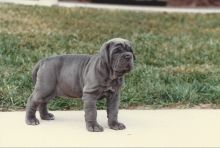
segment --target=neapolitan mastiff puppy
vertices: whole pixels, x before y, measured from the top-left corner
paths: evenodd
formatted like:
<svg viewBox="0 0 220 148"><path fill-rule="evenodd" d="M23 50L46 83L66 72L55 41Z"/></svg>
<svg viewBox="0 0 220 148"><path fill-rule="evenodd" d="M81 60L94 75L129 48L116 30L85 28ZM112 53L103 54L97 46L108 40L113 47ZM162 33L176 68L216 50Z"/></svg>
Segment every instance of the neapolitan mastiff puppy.
<svg viewBox="0 0 220 148"><path fill-rule="evenodd" d="M132 47L129 41L121 38L114 38L103 44L99 54L95 55L63 55L46 58L39 61L34 68L32 76L35 87L33 92L28 99L26 107L26 123L29 125L36 125L40 123L35 114L38 107L41 119L46 120L54 120L53 114L49 113L47 108L47 104L49 100L57 96L61 96L77 98L82 98L84 105L86 127L88 131L97 132L103 131L103 128L96 122L97 114L96 103L98 99L107 98L107 110L108 124L111 129L118 130L125 129L125 125L117 121L118 116L119 100L119 92L123 82L123 76L132 69L133 65L134 56Z"/></svg>

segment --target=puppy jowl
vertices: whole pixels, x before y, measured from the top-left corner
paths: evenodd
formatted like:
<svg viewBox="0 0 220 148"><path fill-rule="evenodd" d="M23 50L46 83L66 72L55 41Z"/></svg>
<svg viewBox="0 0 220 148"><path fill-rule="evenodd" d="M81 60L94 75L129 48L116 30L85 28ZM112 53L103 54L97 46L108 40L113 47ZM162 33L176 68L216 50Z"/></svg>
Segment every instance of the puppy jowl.
<svg viewBox="0 0 220 148"><path fill-rule="evenodd" d="M97 116L96 103L99 99L106 98L107 102L107 110L108 124L111 129L118 130L126 129L123 123L118 122L119 97L119 93L121 89L124 75L132 70L133 66L133 60L135 59L132 47L129 41L121 38L114 38L103 44L98 54L94 55L63 55L46 58L39 61L35 66L32 73L33 81L35 85L34 90L27 101L26 110L26 123L29 125L37 125L41 122L35 116L38 107L39 109L41 120L54 120L54 115L48 112L47 103L56 96L62 96L74 98L82 98L84 105L86 127L88 131L95 132L99 132L103 131L103 127L97 123Z"/></svg>

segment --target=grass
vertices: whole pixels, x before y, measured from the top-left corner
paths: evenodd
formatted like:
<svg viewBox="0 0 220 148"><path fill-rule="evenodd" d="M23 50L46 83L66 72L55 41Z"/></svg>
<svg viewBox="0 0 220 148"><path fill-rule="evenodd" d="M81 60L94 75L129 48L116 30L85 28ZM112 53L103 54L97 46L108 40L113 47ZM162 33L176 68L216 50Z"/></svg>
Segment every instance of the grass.
<svg viewBox="0 0 220 148"><path fill-rule="evenodd" d="M165 107L171 105L183 105L189 107L201 104L210 104L220 107L220 19L220 14L183 14L151 13L120 11L113 11L78 8L69 9L69 8L23 6L7 5L0 5L0 106L1 110L11 110L24 109L26 101L33 89L31 77L31 72L32 68L37 61L42 58L54 55L76 53L80 53L93 54L98 52L102 43L114 37L120 37L128 39L133 43L137 60L135 64L135 69L127 76L121 95L121 108L130 108L136 106L156 106ZM70 99L57 98L51 102L49 107L53 110L78 109L82 109L82 102L78 100ZM98 108L105 108L105 101L98 102Z"/></svg>

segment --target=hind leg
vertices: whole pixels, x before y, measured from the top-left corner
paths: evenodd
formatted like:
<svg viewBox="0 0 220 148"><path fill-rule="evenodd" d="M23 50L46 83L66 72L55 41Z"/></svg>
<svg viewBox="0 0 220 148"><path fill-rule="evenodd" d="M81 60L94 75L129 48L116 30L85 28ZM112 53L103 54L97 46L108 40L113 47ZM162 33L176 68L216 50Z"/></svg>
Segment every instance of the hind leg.
<svg viewBox="0 0 220 148"><path fill-rule="evenodd" d="M56 83L56 61L55 63L53 62L45 61L40 67L37 73L36 82L34 90L31 96L32 97L29 97L26 109L26 123L30 125L35 125L39 124L39 122L35 115L37 108L39 107L40 114L42 119L51 119L53 118L51 114L48 113L47 108L47 103L49 99L53 97L55 93Z"/></svg>
<svg viewBox="0 0 220 148"><path fill-rule="evenodd" d="M55 119L54 115L48 112L48 110L47 106L48 102L44 102L39 105L39 110L40 116L42 120L54 120Z"/></svg>
<svg viewBox="0 0 220 148"><path fill-rule="evenodd" d="M28 99L26 107L26 123L29 125L37 125L39 124L39 120L37 119L35 113L36 115L37 108L39 108L40 115L41 119L46 120L53 120L54 118L53 114L48 113L47 106L48 98L51 98L47 96L53 96L51 95L44 95L47 94L45 91L34 91L33 93Z"/></svg>
<svg viewBox="0 0 220 148"><path fill-rule="evenodd" d="M31 125L38 125L40 123L38 119L37 119L35 114L36 114L37 107L39 106L39 102L35 99L34 98L32 94L28 99L26 107L26 116L25 120L26 124Z"/></svg>
<svg viewBox="0 0 220 148"><path fill-rule="evenodd" d="M47 103L49 100L50 97L51 99L53 95L54 97L54 85L51 86L53 87L49 87L49 85L45 85L45 83L41 83L39 82L35 88L34 92L32 94L29 98L27 102L26 111L26 123L29 125L37 125L39 124L39 120L36 117L36 111L39 106L39 110L41 118L47 120L53 120L54 118L52 114L48 113L47 107Z"/></svg>

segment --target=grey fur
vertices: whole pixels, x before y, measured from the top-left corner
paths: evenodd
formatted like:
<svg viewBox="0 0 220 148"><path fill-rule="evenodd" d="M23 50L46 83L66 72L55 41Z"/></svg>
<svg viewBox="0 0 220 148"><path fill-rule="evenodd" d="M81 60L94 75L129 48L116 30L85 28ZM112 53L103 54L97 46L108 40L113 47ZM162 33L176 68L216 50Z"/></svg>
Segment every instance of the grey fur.
<svg viewBox="0 0 220 148"><path fill-rule="evenodd" d="M123 81L123 76L132 69L134 57L133 50L129 41L121 38L114 38L103 44L99 54L95 55L63 55L46 58L39 61L34 68L32 76L35 87L33 92L28 99L26 107L26 123L29 125L36 125L40 123L35 114L38 107L39 109L41 119L46 120L54 120L53 114L49 113L47 109L47 104L49 100L57 96L62 96L76 98L82 98L84 105L86 127L88 131L95 132L100 132L104 129L96 122L97 114L96 103L98 99L107 98L107 113L109 128L116 130L120 130L125 129L125 125L119 122L118 121L119 94Z"/></svg>

